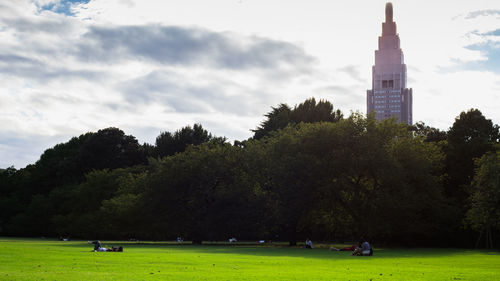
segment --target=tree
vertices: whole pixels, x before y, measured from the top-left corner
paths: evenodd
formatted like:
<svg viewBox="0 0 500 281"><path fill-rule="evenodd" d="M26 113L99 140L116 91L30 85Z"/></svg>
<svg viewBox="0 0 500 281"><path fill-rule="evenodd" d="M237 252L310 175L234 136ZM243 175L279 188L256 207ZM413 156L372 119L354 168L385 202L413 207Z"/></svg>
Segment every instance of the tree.
<svg viewBox="0 0 500 281"><path fill-rule="evenodd" d="M282 103L277 107L272 107L272 111L264 115L266 118L257 129L253 130L254 134L254 139L259 139L269 134L270 132L285 128L289 124L298 124L302 122L308 123L321 122L336 122L342 119L343 115L340 110L334 111L333 105L329 101L320 100L318 103L314 98L310 98L292 109L287 105Z"/></svg>
<svg viewBox="0 0 500 281"><path fill-rule="evenodd" d="M54 211L50 221L59 235L68 235L82 237L90 237L97 238L105 236L123 239L133 232L129 224L131 222L137 222L136 230L144 226L143 222L137 219L138 214L133 214L137 209L132 208L135 202L120 201L123 199L132 199L132 196L122 198L122 194L138 194L141 190L134 190L139 186L138 181L147 173L144 166L135 166L131 167L110 170L96 170L87 174L85 182L64 190L59 188L52 191L49 195L52 202L57 202L54 206ZM110 206L109 201L115 198L114 202L114 206ZM130 209L123 208L123 206L117 206L120 203Z"/></svg>
<svg viewBox="0 0 500 281"><path fill-rule="evenodd" d="M15 212L19 207L18 200L13 196L16 186L14 183L14 179L16 175L17 170L12 166L5 169L0 169L0 233L3 232L7 221L12 217Z"/></svg>
<svg viewBox="0 0 500 281"><path fill-rule="evenodd" d="M293 246L297 240L309 237L320 240L343 239L356 239L362 236L387 241L403 243L429 243L443 220L434 214L443 211L442 196L440 185L440 179L442 155L434 143L423 142L421 138L415 138L405 125L399 124L392 120L377 122L373 117L365 118L358 113L334 123L329 122L303 123L296 126L290 126L278 132L271 133L265 140L249 141L245 147L255 155L255 172L261 189L267 193L270 201L268 212L273 218L276 231L282 239L288 239Z"/></svg>
<svg viewBox="0 0 500 281"><path fill-rule="evenodd" d="M436 142L445 141L447 138L447 133L444 131L439 130L439 129L428 126L423 122L417 122L416 124L412 125L411 124L409 130L413 131L415 136L421 137L427 142Z"/></svg>
<svg viewBox="0 0 500 281"><path fill-rule="evenodd" d="M334 107L329 101L323 100L316 102L315 98L311 98L306 100L302 103L297 106L295 106L291 113L290 120L295 123L306 122L304 123L325 122L337 122L343 118L343 115L340 110L334 111Z"/></svg>
<svg viewBox="0 0 500 281"><path fill-rule="evenodd" d="M272 111L264 115L266 118L260 125L257 129L253 130L255 139L259 139L269 134L270 132L285 128L290 122L291 109L287 104L282 103L276 107L271 107Z"/></svg>
<svg viewBox="0 0 500 281"><path fill-rule="evenodd" d="M134 136L129 135L125 135L123 131L117 128L111 128L113 127L100 130L97 133L91 134L82 146L79 152L79 159L82 169L85 173L95 170L108 169L113 169L143 164L147 163L146 154Z"/></svg>
<svg viewBox="0 0 500 281"><path fill-rule="evenodd" d="M189 145L199 145L206 142L212 141L222 143L226 141L226 137L216 137L203 128L201 124L194 124L193 127L189 126L184 127L174 133L166 132L162 132L156 139L156 150L157 156L161 158L172 155L179 152L183 152Z"/></svg>
<svg viewBox="0 0 500 281"><path fill-rule="evenodd" d="M150 219L151 233L161 234L162 239L175 237L179 235L198 243L204 240L217 240L226 239L230 235L243 238L248 237L255 238L255 222L259 217L260 211L252 208L253 197L252 180L246 175L245 162L241 148L227 144L208 143L197 146L190 146L186 151L161 159L155 166L151 173L148 184L143 197L145 211Z"/></svg>
<svg viewBox="0 0 500 281"><path fill-rule="evenodd" d="M476 244L477 247L483 233L485 233L486 248L492 248L493 244L491 232L492 228L500 229L500 146L496 152L488 152L476 161L477 168L472 183L471 208L467 211L465 223L473 229L481 232L480 236Z"/></svg>
<svg viewBox="0 0 500 281"><path fill-rule="evenodd" d="M82 168L82 164L79 158L82 148L93 134L94 133L87 133L79 136L71 138L68 142L57 144L55 146L44 151L40 158L32 167L32 176L31 180L36 187L36 192L46 194L55 187L71 183L81 183L84 179L84 169Z"/></svg>
<svg viewBox="0 0 500 281"><path fill-rule="evenodd" d="M478 109L470 109L469 111L463 112L456 118L454 123L448 132L447 140L448 144L445 149L446 157L446 169L448 176L448 181L446 187L447 194L456 200L459 205L463 206L469 195L467 188L471 183L474 173L474 159L479 158L488 151L493 151L493 145L499 141L499 129L498 125L494 125L490 119L486 119Z"/></svg>

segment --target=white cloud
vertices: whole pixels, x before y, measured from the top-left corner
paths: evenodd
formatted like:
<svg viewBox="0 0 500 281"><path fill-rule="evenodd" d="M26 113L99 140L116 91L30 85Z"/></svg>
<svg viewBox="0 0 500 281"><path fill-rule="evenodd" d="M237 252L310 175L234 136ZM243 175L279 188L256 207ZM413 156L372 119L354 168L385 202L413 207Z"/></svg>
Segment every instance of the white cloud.
<svg viewBox="0 0 500 281"><path fill-rule="evenodd" d="M333 101L335 107L345 111L366 111L365 94L371 83L371 69L384 15L385 0L367 1L330 1L322 0L300 1L258 0L166 1L144 0L95 0L70 6L74 17L56 9L44 10L39 8L48 5L61 6L59 0L9 0L0 2L0 121L0 167L33 163L46 148L80 134L111 126L118 127L138 138L140 142L153 142L160 131L172 131L197 121L214 134L240 140L248 137L271 107L283 102L292 106L312 96ZM476 107L496 123L500 122L499 104L500 68L468 68L470 62L480 65L493 58L482 47L495 47L500 37L490 33L500 27L500 3L496 1L410 1L394 0L394 13L408 69L409 84L414 90L414 119L442 129L448 128L460 111ZM467 48L472 45L481 46L475 49Z"/></svg>

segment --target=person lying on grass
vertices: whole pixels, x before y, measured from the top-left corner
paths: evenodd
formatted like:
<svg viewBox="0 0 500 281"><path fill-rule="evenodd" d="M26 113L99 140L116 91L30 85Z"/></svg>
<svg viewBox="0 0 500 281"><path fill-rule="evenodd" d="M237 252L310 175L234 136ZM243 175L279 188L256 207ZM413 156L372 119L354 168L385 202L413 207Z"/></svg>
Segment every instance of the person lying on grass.
<svg viewBox="0 0 500 281"><path fill-rule="evenodd" d="M123 252L123 248L122 246L118 247L112 247L110 248L106 245L105 247L101 247L101 245L100 241L96 240L98 241L88 242L95 245L93 251L96 252L105 252L109 251L116 252Z"/></svg>
<svg viewBox="0 0 500 281"><path fill-rule="evenodd" d="M330 246L330 251L351 251L351 252L355 250L356 248L356 246L355 245L351 245L353 246L342 248L336 248L332 246L331 248Z"/></svg>
<svg viewBox="0 0 500 281"><path fill-rule="evenodd" d="M101 248L98 249L99 252L123 252L123 247L119 246L121 247L114 247L108 248L106 245L105 247Z"/></svg>

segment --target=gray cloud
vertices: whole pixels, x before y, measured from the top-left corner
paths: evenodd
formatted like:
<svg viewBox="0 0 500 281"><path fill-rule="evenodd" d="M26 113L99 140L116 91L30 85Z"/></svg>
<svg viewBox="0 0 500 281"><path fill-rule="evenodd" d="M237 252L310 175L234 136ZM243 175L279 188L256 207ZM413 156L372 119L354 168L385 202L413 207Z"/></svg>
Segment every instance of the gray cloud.
<svg viewBox="0 0 500 281"><path fill-rule="evenodd" d="M43 83L51 80L60 78L79 79L98 81L104 77L104 73L100 71L90 70L86 69L80 65L77 69L71 69L66 66L65 59L71 58L73 50L72 45L74 42L68 36L74 36L76 26L73 19L69 19L60 15L53 14L49 17L35 16L37 17L28 17L19 13L19 11L14 8L16 4L11 2L12 6L0 6L0 32L13 35L13 39L6 42L0 42L0 75L20 77Z"/></svg>
<svg viewBox="0 0 500 281"><path fill-rule="evenodd" d="M53 79L57 79L61 78L68 79L82 79L94 81L98 81L104 78L105 73L100 71L78 70L71 70L63 68L53 68L46 65L31 65L27 66L17 65L6 66L0 64L0 73L10 76L14 76L23 77L32 80L36 80L42 83L47 82Z"/></svg>
<svg viewBox="0 0 500 281"><path fill-rule="evenodd" d="M43 83L51 80L60 78L73 79L83 79L95 81L99 81L105 77L105 73L101 71L78 69L75 70L66 68L63 66L58 67L50 66L49 64L39 60L14 54L4 54L0 56L0 74L8 76L15 76L37 81Z"/></svg>
<svg viewBox="0 0 500 281"><path fill-rule="evenodd" d="M106 127L108 122L121 124L112 117L117 114L140 119L143 110L159 106L170 115L176 117L164 122L170 127L162 128L133 126L138 138L145 137L152 140L161 130L174 130L185 124L178 125L186 118L232 134L238 137L245 136L254 125L245 125L256 115L256 125L261 117L263 107L275 104L276 97L298 78L310 77L315 68L316 59L306 53L302 47L287 42L255 36L246 36L228 32L215 32L203 28L154 25L126 26L99 26L83 23L77 19L48 11L26 11L31 5L20 6L14 0L0 3L0 33L7 39L0 43L0 78L4 81L14 81L3 86L6 90L0 92L0 100L8 99L6 103L1 103L5 123L17 122L16 118L25 113L36 117L23 119L31 129L60 117L71 121L72 131L62 125L52 124L39 131L0 131L0 167L7 167L13 164L18 168L28 163L34 163L43 151L59 142L65 142L73 135L79 135L79 128ZM105 99L89 102L88 92L93 96L106 95ZM127 71L128 67L139 65L138 71ZM145 120L144 123L158 124L157 120ZM149 73L139 77L132 77L138 73ZM48 132L59 134L55 136L46 136ZM59 108L65 108L60 113L53 111Z"/></svg>
<svg viewBox="0 0 500 281"><path fill-rule="evenodd" d="M37 19L16 18L12 19L3 19L2 21L9 29L13 29L17 32L34 34L32 33L41 33L58 34L71 33L73 30L73 26L71 25L69 20L63 18L51 19L50 20L44 19Z"/></svg>
<svg viewBox="0 0 500 281"><path fill-rule="evenodd" d="M28 163L35 163L43 152L47 149L54 146L55 144L69 140L71 136L64 136L60 135L56 136L48 136L25 133L27 132L20 133L9 131L0 131L0 168L5 168L13 165L18 169L23 167Z"/></svg>
<svg viewBox="0 0 500 281"><path fill-rule="evenodd" d="M89 28L88 32L82 37L82 41L79 45L78 57L83 60L103 62L109 62L127 59L131 60L140 59L162 64L175 65L202 65L236 70L254 68L277 68L289 66L298 69L308 68L315 59L305 53L304 50L290 43L257 37L243 37L228 33L219 33L197 28L189 28L170 26L147 25L149 26L101 27L94 26Z"/></svg>
<svg viewBox="0 0 500 281"><path fill-rule="evenodd" d="M39 62L37 61L32 59L24 56L21 56L13 54L0 54L0 63L15 64L36 64Z"/></svg>
<svg viewBox="0 0 500 281"><path fill-rule="evenodd" d="M362 90L359 85L353 85L351 86L329 86L316 89L314 92L320 95L327 95L332 98L329 100L333 103L334 107L338 108L338 104L351 105L350 108L356 108L356 106L352 106L360 103L365 101L366 97L366 90ZM341 110L345 110L347 108L340 108Z"/></svg>
<svg viewBox="0 0 500 281"><path fill-rule="evenodd" d="M222 81L218 78L211 77L211 81L203 83L199 82L197 77L186 77L170 71L162 70L152 72L147 75L121 83L117 88L123 95L126 100L131 104L141 103L146 104L153 103L165 105L170 110L179 113L207 113L216 111L226 113L251 115L256 113L252 106L251 97L258 95L252 90L227 80Z"/></svg>
<svg viewBox="0 0 500 281"><path fill-rule="evenodd" d="M363 77L360 70L360 66L353 65L349 65L339 69L339 71L344 72L350 76L355 80L361 82L366 82L366 77Z"/></svg>
<svg viewBox="0 0 500 281"><path fill-rule="evenodd" d="M76 19L50 12L29 16L21 11L13 1L0 9L0 31L15 34L14 41L0 43L0 72L10 75L21 76L43 80L61 77L80 77L84 79L94 79L102 77L102 73L87 70L80 64L77 69L66 69L65 62L77 60L81 63L102 68L109 65L130 61L141 61L160 65L225 69L236 71L258 70L264 72L266 77L273 80L285 80L298 74L310 73L316 59L309 55L300 47L290 43L256 36L244 36L228 32L214 32L203 28L154 25L126 26L82 26ZM47 62L59 62L56 69Z"/></svg>

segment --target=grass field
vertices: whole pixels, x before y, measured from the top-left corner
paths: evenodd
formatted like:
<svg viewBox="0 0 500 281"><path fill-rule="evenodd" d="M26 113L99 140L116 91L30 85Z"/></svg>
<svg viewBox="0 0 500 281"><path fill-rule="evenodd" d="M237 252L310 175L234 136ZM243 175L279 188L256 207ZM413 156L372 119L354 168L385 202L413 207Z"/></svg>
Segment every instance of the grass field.
<svg viewBox="0 0 500 281"><path fill-rule="evenodd" d="M206 245L198 246L169 243L142 243L112 242L103 241L103 245L124 246L124 252L91 252L93 246L84 241L70 241L66 242L43 239L0 238L0 280L500 280L500 253L496 251L487 251L456 249L376 249L374 257L353 257L347 252L333 252L326 249L307 249L272 246L244 245Z"/></svg>

